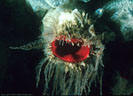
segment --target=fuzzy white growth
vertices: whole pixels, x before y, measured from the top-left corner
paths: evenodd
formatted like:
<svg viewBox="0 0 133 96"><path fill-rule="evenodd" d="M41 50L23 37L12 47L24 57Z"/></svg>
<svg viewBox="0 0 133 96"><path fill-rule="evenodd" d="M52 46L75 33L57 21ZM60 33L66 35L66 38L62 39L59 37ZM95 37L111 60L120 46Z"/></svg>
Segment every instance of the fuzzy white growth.
<svg viewBox="0 0 133 96"><path fill-rule="evenodd" d="M81 19L78 17L76 16L81 14L79 12L77 9L71 10L67 10L59 8L57 8L53 10L53 9L50 10L43 19L42 21L43 23L42 29L43 27L42 34L43 38L45 35L46 37L44 39L49 42L53 40L54 38L55 40L54 36L55 38L57 34L61 32L63 27L61 26L64 24L69 23L67 22L72 22L72 24L76 24L76 19L78 19L80 23L82 23ZM47 34L49 36L46 36Z"/></svg>
<svg viewBox="0 0 133 96"><path fill-rule="evenodd" d="M94 71L94 66L92 64L88 65L87 64L84 72L80 71L77 71L70 68L72 67L68 67L68 71L66 73L66 65L62 62L58 62L58 63L55 61L49 61L45 68L44 72L45 78L44 95L46 95L48 90L50 90L49 86L47 86L51 83L51 79L54 86L52 86L52 90L51 93L47 93L50 94L55 95L56 92L56 95L82 95L83 92L85 92L85 94L89 94L90 90L90 85L92 81L92 78L95 77L96 73L96 71ZM89 79L89 83L88 81Z"/></svg>
<svg viewBox="0 0 133 96"><path fill-rule="evenodd" d="M80 13L77 9L73 10L66 10L61 8L57 8L55 9L51 9L46 15L43 19L42 22L43 23L42 30L41 39L23 46L17 47L12 47L10 48L15 49L30 50L36 48L43 48L44 54L44 56L40 62L36 67L36 87L38 87L41 81L41 79L43 79L42 81L44 81L43 86L44 86L43 91L44 95L84 95L82 94L88 95L90 92L91 83L95 80L97 75L101 73L98 69L102 67L102 56L104 47L101 43L101 40L95 35L94 26L90 26L93 25L90 21L85 13ZM90 50L90 56L87 57L85 61L79 62L74 63L66 62L62 60L54 55L52 50L51 49L51 42L56 39L55 38L61 34L61 31L63 35L66 31L68 36L69 32L73 33L71 35L77 37L75 38L80 38L87 44L84 46L89 46L93 45L94 49ZM35 2L31 0L28 1L30 1L32 6L33 6ZM43 72L43 78L40 77L42 70ZM56 0L43 0L46 1L51 1L56 2ZM74 46L74 43L72 43L72 46ZM67 26L68 32L66 29ZM59 1L61 0L57 0L57 2ZM97 50L95 50L96 47ZM62 27L65 26L64 28ZM71 36L70 39L72 38ZM63 47L63 42L62 45ZM42 66L44 65L45 67Z"/></svg>
<svg viewBox="0 0 133 96"><path fill-rule="evenodd" d="M75 18L73 14L71 13L65 12L67 13L64 12L63 11L59 17L59 25L63 24L69 21L72 21L73 22Z"/></svg>
<svg viewBox="0 0 133 96"><path fill-rule="evenodd" d="M43 25L44 29L42 33L41 39L34 42L29 43L29 44L18 47L10 47L13 49L30 50L36 48L43 48L44 54L44 56L40 62L36 67L36 87L40 86L41 79L43 79L44 83L42 85L44 86L43 91L44 95L82 95L84 94L89 95L90 91L91 83L95 80L97 75L101 74L101 72L99 72L99 68L102 68L102 56L104 48L104 47L101 42L100 38L98 38L95 34L94 27L90 22L90 21L85 13L80 13L77 9L69 11L63 10L56 8L58 9L52 10L50 10L48 14L44 17L43 21ZM63 32L68 32L64 29L67 27L70 32L72 32L72 34L70 35L76 34L75 36L79 37L87 44L84 46L89 46L94 45L94 50L93 47L90 51L90 56L87 57L86 60L79 62L72 63L64 61L54 55L52 50L51 49L51 43L54 39L55 41L56 36L61 34L61 32L64 34ZM41 74L43 70L43 77L44 78L41 78L42 74ZM61 25L65 25L63 29ZM68 23L66 25L63 23ZM92 36L87 36L88 34ZM71 44L74 46L74 43ZM62 42L62 46L64 46L63 44ZM96 47L97 50L95 50ZM78 22L75 21L77 20ZM70 21L72 22L67 22ZM86 35L83 34L85 33Z"/></svg>
<svg viewBox="0 0 133 96"><path fill-rule="evenodd" d="M104 48L104 47L101 43L101 42L97 36L95 35L94 28L93 24L91 24L89 19L87 18L87 14L83 13L80 13L77 9L71 10L67 10L59 8L55 8L57 9L51 10L46 14L46 15L42 21L44 30L42 32L42 36L44 37L45 41L50 42L45 45L44 53L45 51L45 55L48 59L47 58L47 64L46 61L42 61L40 64L46 64L45 68L44 69L44 77L45 82L44 87L44 95L70 95L81 95L84 93L88 95L90 91L91 84L96 77L96 76L98 73L98 69L102 67L102 56ZM72 35L78 36L75 38L82 38L86 45L91 46L91 44L94 44L95 47L99 49L97 52L94 50L96 54L93 56L88 56L86 60L81 62L72 63L68 62L66 62L57 57L53 55L51 48L51 42L57 37L61 35L62 34L68 35L70 31L71 33L70 39ZM38 75L40 73L40 70L38 69L38 73L39 71ZM63 46L63 44L64 43L60 42L62 44L59 44ZM72 46L74 46L74 43L72 43ZM52 82L52 86L48 86L51 84ZM38 77L37 75L37 80L39 80ZM92 36L87 36L89 34ZM97 39L95 40L94 38L96 37ZM90 40L90 41L88 44L88 40ZM40 68L41 65L38 65L40 67L37 67ZM67 31L66 29L67 26ZM92 42L91 40L92 38Z"/></svg>

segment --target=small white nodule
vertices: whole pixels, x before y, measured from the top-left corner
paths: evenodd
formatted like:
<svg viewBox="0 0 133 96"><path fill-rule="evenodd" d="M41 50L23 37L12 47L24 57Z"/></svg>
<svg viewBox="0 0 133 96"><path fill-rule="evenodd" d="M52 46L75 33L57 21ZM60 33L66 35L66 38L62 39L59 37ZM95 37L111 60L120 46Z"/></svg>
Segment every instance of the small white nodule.
<svg viewBox="0 0 133 96"><path fill-rule="evenodd" d="M64 13L66 12L62 12L60 16L59 17L59 25L64 24L66 22L70 21L74 21L74 17L75 18L73 14L68 12Z"/></svg>

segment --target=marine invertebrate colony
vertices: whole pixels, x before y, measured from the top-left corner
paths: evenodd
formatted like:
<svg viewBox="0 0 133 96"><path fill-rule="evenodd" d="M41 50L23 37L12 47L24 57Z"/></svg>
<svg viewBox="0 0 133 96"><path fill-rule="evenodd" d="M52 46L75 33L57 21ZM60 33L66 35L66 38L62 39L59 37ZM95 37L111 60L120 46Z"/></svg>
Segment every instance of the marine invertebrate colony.
<svg viewBox="0 0 133 96"><path fill-rule="evenodd" d="M30 50L36 48L41 48L44 53L44 57L36 67L36 84L37 88L40 81L40 74L42 70L43 66L45 66L43 70L44 70L44 83L43 94L62 95L76 95L89 94L90 92L91 83L95 80L96 80L96 76L102 76L101 72L102 66L103 68L102 58L103 54L104 46L101 41L103 37L103 35L98 35L95 33L94 26L94 21L88 16L91 14L86 13L83 11L76 8L72 8L67 6L67 9L64 5L58 7L54 9L50 9L42 20L42 33L39 39L34 42L18 47L11 47L9 48L15 49Z"/></svg>

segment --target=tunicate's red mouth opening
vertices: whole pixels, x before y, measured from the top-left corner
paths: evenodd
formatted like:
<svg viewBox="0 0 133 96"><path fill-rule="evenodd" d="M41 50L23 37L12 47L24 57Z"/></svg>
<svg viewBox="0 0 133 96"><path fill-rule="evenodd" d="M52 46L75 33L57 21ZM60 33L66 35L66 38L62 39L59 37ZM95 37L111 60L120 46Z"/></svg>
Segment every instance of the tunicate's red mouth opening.
<svg viewBox="0 0 133 96"><path fill-rule="evenodd" d="M51 48L53 55L54 55L64 61L73 63L78 62L80 62L84 60L88 57L90 51L90 47L87 45L85 47L83 40L74 38L71 38L71 40L67 40L65 36L59 36L61 37L57 37L51 44L52 45Z"/></svg>

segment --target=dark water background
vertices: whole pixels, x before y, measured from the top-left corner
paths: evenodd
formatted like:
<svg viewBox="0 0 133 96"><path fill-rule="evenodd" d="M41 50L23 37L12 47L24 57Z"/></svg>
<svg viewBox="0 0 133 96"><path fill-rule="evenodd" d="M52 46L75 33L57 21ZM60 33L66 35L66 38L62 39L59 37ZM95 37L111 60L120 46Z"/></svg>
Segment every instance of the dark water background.
<svg viewBox="0 0 133 96"><path fill-rule="evenodd" d="M25 51L17 50L13 50L9 49L9 46L17 46L22 45L35 40L40 34L39 27L41 23L41 18L38 18L34 13L32 9L26 5L24 0L0 0L0 92L3 93L30 93L39 92L35 87L35 71L34 69L36 65L39 61L43 53L39 50ZM119 35L115 40L106 44L106 47L104 57L104 61L105 69L104 67L103 86L103 93L106 94L111 94L110 88L111 89L114 85L115 87L115 79L114 81L117 71L124 78L126 78L132 85L133 81L133 43L132 41L128 42L123 42L120 37ZM92 0L92 2L87 4L89 5L80 3L82 4L82 6L86 5L85 9L94 12L94 10L104 5L108 0ZM102 17L104 18L100 20L103 25L101 26L96 25L98 29L96 30L104 30L104 28L103 28L105 24L109 26L113 31L120 31L109 21L105 19L109 19L106 17ZM92 92L92 94L99 94L99 88L95 88Z"/></svg>

